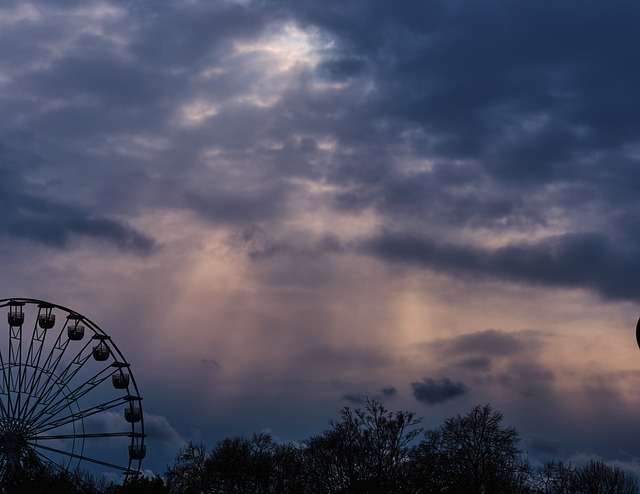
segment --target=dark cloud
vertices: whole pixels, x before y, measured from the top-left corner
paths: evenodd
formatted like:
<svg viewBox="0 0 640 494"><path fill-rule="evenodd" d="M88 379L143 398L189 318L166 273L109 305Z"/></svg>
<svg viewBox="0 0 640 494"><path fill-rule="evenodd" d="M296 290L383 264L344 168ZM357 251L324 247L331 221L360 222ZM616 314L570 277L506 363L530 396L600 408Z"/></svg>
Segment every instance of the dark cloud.
<svg viewBox="0 0 640 494"><path fill-rule="evenodd" d="M520 361L514 360L508 365L504 379L502 384L516 391L526 398L531 399L544 399L550 396L553 391L553 386L555 379L555 372L548 367L534 361Z"/></svg>
<svg viewBox="0 0 640 494"><path fill-rule="evenodd" d="M529 330L510 332L489 329L481 331L438 340L428 343L425 347L447 361L454 361L454 368L473 372L474 384L504 389L528 398L541 398L549 395L552 391L555 378L555 371L537 361L544 347L544 335L537 331Z"/></svg>
<svg viewBox="0 0 640 494"><path fill-rule="evenodd" d="M535 453L544 455L557 457L561 451L561 445L559 441L546 438L534 437L527 440L527 443L530 444L531 448Z"/></svg>
<svg viewBox="0 0 640 494"><path fill-rule="evenodd" d="M370 397L377 400L382 400L385 398L391 398L397 395L398 392L396 388L392 386L388 386L379 390L379 393L374 394L373 396L365 394L357 393L347 393L341 396L341 400L347 401L355 405L364 405Z"/></svg>
<svg viewBox="0 0 640 494"><path fill-rule="evenodd" d="M527 334L517 333L509 333L492 329L488 329L483 331L461 335L453 338L440 340L430 343L429 346L435 348L439 352L444 352L449 355L472 354L470 358L465 359L462 363L465 367L472 368L482 369L490 367L491 362L487 356L513 356L525 350L530 338L526 338Z"/></svg>
<svg viewBox="0 0 640 494"><path fill-rule="evenodd" d="M168 88L163 88L164 84L171 79L167 77L160 77L154 72L105 52L103 46L97 46L101 53L89 52L83 55L61 59L49 67L30 72L24 79L17 81L24 90L48 99L64 99L68 104L89 107L98 105L108 107L118 107L129 110L147 108L161 98Z"/></svg>
<svg viewBox="0 0 640 494"><path fill-rule="evenodd" d="M364 62L361 60L353 58L341 58L343 59L327 60L320 63L316 69L319 76L332 81L344 81L360 73L365 67Z"/></svg>
<svg viewBox="0 0 640 494"><path fill-rule="evenodd" d="M0 229L5 237L19 238L60 249L68 246L74 236L106 241L125 251L130 251L140 254L150 254L157 246L154 239L122 222L102 215L96 215L82 208L36 195L29 194L15 189L19 188L20 182L11 182L0 185L0 203L5 213L0 220Z"/></svg>
<svg viewBox="0 0 640 494"><path fill-rule="evenodd" d="M252 223L271 218L282 212L282 207L286 197L287 188L276 184L270 187L259 188L255 190L237 190L213 189L206 192L188 193L185 196L186 205L210 221L235 224Z"/></svg>
<svg viewBox="0 0 640 494"><path fill-rule="evenodd" d="M380 390L383 396L388 397L392 397L396 395L397 395L398 391L396 390L398 389L393 386L389 386L385 387Z"/></svg>
<svg viewBox="0 0 640 494"><path fill-rule="evenodd" d="M230 2L203 5L195 4L188 8L167 2L161 5L154 5L151 9L154 15L154 22L141 22L137 36L131 48L136 57L153 66L159 66L165 69L196 70L206 64L214 61L222 48L229 49L231 40L241 38L255 39L261 32L268 17L255 5L248 7Z"/></svg>
<svg viewBox="0 0 640 494"><path fill-rule="evenodd" d="M306 353L302 356L303 360L307 365L324 366L329 365L336 369L355 368L366 369L389 365L393 360L393 356L384 350L371 346L362 346L350 348L322 346L317 346L305 349Z"/></svg>
<svg viewBox="0 0 640 494"><path fill-rule="evenodd" d="M468 388L461 382L457 381L453 381L447 377L443 377L437 380L430 378L425 378L420 382L414 382L410 384L413 390L413 395L415 399L428 405L435 405L466 394L468 393Z"/></svg>
<svg viewBox="0 0 640 494"><path fill-rule="evenodd" d="M472 357L466 358L460 361L457 365L462 368L473 371L479 371L483 372L491 370L492 364L491 359L483 356L478 356L476 357Z"/></svg>
<svg viewBox="0 0 640 494"><path fill-rule="evenodd" d="M638 263L635 247L633 251L613 245L605 234L595 233L574 233L552 236L536 242L513 244L491 250L470 245L443 244L430 238L411 235L384 233L363 243L362 250L389 261L409 262L436 270L471 277L491 277L520 283L535 284L569 288L581 287L595 290L605 298L633 300L640 294L640 289L630 273Z"/></svg>
<svg viewBox="0 0 640 494"><path fill-rule="evenodd" d="M339 399L347 401L355 405L363 405L365 402L365 396L361 394L349 393L348 393L344 395Z"/></svg>
<svg viewBox="0 0 640 494"><path fill-rule="evenodd" d="M217 360L213 359L202 358L201 361L204 364L208 366L211 366L218 370L222 368L221 367Z"/></svg>
<svg viewBox="0 0 640 494"><path fill-rule="evenodd" d="M169 423L165 417L154 415L145 414L145 429L151 438L152 436L154 440L162 442L170 442L181 443L183 442L176 431Z"/></svg>

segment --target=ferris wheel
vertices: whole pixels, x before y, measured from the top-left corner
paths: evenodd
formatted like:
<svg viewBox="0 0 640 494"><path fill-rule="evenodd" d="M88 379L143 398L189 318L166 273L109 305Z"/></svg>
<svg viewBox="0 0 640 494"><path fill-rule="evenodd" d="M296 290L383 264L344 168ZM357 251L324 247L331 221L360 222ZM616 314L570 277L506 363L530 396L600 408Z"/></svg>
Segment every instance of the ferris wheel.
<svg viewBox="0 0 640 494"><path fill-rule="evenodd" d="M109 335L82 314L61 306L40 300L24 298L0 299L0 310L6 308L8 328L0 333L0 480L12 471L39 466L68 471L88 468L92 465L122 472L128 476L139 472L146 452L143 414L140 395L130 365Z"/></svg>

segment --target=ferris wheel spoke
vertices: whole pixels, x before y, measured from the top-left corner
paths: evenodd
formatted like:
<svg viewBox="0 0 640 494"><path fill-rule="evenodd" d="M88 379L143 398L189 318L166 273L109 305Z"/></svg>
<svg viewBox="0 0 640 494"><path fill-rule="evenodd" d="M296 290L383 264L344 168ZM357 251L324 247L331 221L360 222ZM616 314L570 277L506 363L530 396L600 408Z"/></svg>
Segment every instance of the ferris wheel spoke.
<svg viewBox="0 0 640 494"><path fill-rule="evenodd" d="M23 379L22 387L27 396L26 400L19 412L20 417L25 416L29 409L30 403L33 397L38 395L36 388L42 374L42 369L39 373L41 359L48 330L52 329L55 323L55 315L53 312L53 306L45 303L40 303L39 309L33 331L27 355L23 373L25 377ZM26 378L28 370L30 370L30 376Z"/></svg>
<svg viewBox="0 0 640 494"><path fill-rule="evenodd" d="M51 387L51 381L57 374L57 368L69 345L69 339L62 341L62 332L56 340L37 376L34 383L33 391L34 395L42 398ZM88 342L80 351L81 353L88 346ZM46 377L43 383L42 380L44 376Z"/></svg>
<svg viewBox="0 0 640 494"><path fill-rule="evenodd" d="M102 432L98 433L90 433L68 434L46 435L37 435L32 437L32 439L37 441L44 440L77 439L97 438L116 437L139 437L139 435L135 435L130 432Z"/></svg>
<svg viewBox="0 0 640 494"><path fill-rule="evenodd" d="M5 368L4 357L0 350L0 367L2 374L2 381L0 384L0 395L6 395L6 400L0 399L0 402L9 406L9 387L8 383L7 374L5 371L6 367ZM3 417L7 417L7 415L3 415ZM4 414L4 409L3 412Z"/></svg>
<svg viewBox="0 0 640 494"><path fill-rule="evenodd" d="M56 339L43 365L38 367L38 369L34 374L31 387L30 394L37 397L36 403L34 404L32 409L36 407L42 399L42 396L50 386L56 369L64 354L69 343L69 339L63 340L61 332ZM46 376L44 382L41 380ZM29 411L26 409L25 414Z"/></svg>
<svg viewBox="0 0 640 494"><path fill-rule="evenodd" d="M0 417L3 419L7 419L10 417L9 412L5 403L1 398L0 400Z"/></svg>
<svg viewBox="0 0 640 494"><path fill-rule="evenodd" d="M55 416L68 406L68 403L77 401L97 386L106 380L117 372L117 369L111 369L110 367L106 367L84 382L73 390L68 391L65 393L58 393L62 396L56 401L50 401L41 411L39 415L35 417L36 421L41 415L48 414L51 416ZM52 400L58 398L58 394L52 398Z"/></svg>
<svg viewBox="0 0 640 494"><path fill-rule="evenodd" d="M85 353L91 342L87 342L76 354L70 362L61 372L57 373L57 367L63 354L60 354L55 366L51 371L50 376L57 375L56 380L64 385L70 381L74 377L77 372L91 356L91 352ZM46 399L51 392L52 387L47 387L49 383L45 383L43 393L43 398Z"/></svg>
<svg viewBox="0 0 640 494"><path fill-rule="evenodd" d="M26 357L23 353L26 341L23 341L24 331L22 323L15 332L10 329L10 344L13 343L13 347L10 350L10 364L17 366L14 385L14 389L17 393L14 414L20 416L22 408L22 403L23 397L28 396L24 389L24 383L27 378L28 362L33 352L34 340L36 336L40 337L38 330L38 322L40 314L40 307L36 318L33 327L30 333L32 338L26 338L29 342ZM14 343L13 339L17 340Z"/></svg>
<svg viewBox="0 0 640 494"><path fill-rule="evenodd" d="M43 374L49 376L54 374L65 352L69 345L69 339L64 337L64 327L54 342L44 363L41 367L42 371L38 377L41 378Z"/></svg>
<svg viewBox="0 0 640 494"><path fill-rule="evenodd" d="M74 377L77 372L92 355L90 351L85 353L85 352L90 345L91 340L88 340L82 348L69 363L59 374L59 378L61 382L67 383Z"/></svg>
<svg viewBox="0 0 640 494"><path fill-rule="evenodd" d="M46 317L46 312L43 318L42 311L43 307L39 307L38 313L35 319L24 363L21 369L20 384L20 391L26 391L25 386L28 370L37 367L37 362L39 359L48 327L40 327L41 318L44 321ZM49 309L49 316L51 311Z"/></svg>
<svg viewBox="0 0 640 494"><path fill-rule="evenodd" d="M75 390L66 389L61 385L58 390L49 400L42 403L42 407L34 417L30 420L37 421L45 415L52 417L58 414L67 407L70 402L77 402L78 400L118 371L115 369L110 369L110 366L104 368L81 384Z"/></svg>
<svg viewBox="0 0 640 494"><path fill-rule="evenodd" d="M63 465L58 461L41 451L37 449L33 446L31 446L34 452L37 456L42 464L57 471L57 472L62 473L68 472L68 468L70 465L73 458L68 458L67 461L66 466Z"/></svg>
<svg viewBox="0 0 640 494"><path fill-rule="evenodd" d="M92 353L83 354L89 345L89 341L76 355L60 375L55 377L53 373L49 374L45 382L42 387L42 391L35 389L35 394L39 397L31 408L25 415L25 418L29 420L37 420L42 414L42 405L47 408L55 398L61 394L63 394L67 383L71 380L82 367L90 357ZM75 364L75 368L73 372L69 371ZM52 380L55 385L57 386L52 386Z"/></svg>
<svg viewBox="0 0 640 494"><path fill-rule="evenodd" d="M31 447L35 449L39 454L40 452L38 450L42 449L72 458L90 462L111 468L117 469L123 471L129 471L130 467L126 466L119 465L94 458L85 455L77 454L72 452L66 451L56 448L45 446L41 444L33 443L28 443Z"/></svg>
<svg viewBox="0 0 640 494"><path fill-rule="evenodd" d="M46 432L81 419L94 415L101 412L109 410L122 405L130 401L128 396L117 398L95 406L73 413L50 420L54 417L49 417L35 424L34 427L40 432Z"/></svg>
<svg viewBox="0 0 640 494"><path fill-rule="evenodd" d="M18 386L19 376L19 371L21 364L21 346L22 322L16 327L10 321L9 326L8 361L7 373L8 387L8 393L9 413L14 415L20 399L20 394ZM14 375L14 366L16 369L16 375Z"/></svg>
<svg viewBox="0 0 640 494"><path fill-rule="evenodd" d="M15 385L15 378L13 374L13 367L15 366L16 352L14 345L15 336L19 330L10 325L9 326L9 343L7 355L8 362L6 367L3 369L6 377L7 385L7 405L9 409L9 414L12 416L15 412L15 402L18 398Z"/></svg>
<svg viewBox="0 0 640 494"><path fill-rule="evenodd" d="M28 408L23 409L23 412L20 417L26 422L33 423L41 414L42 409L52 402L45 402L45 396L41 395L37 395L37 397L33 404ZM49 383L50 388L55 389L57 393L62 391L62 383L60 383L58 378L54 376L49 376L47 380Z"/></svg>
<svg viewBox="0 0 640 494"><path fill-rule="evenodd" d="M0 351L0 370L2 373L2 379L0 385L0 413L2 418L6 419L10 417L8 409L10 404L9 401L9 394L8 387L7 376L5 372L5 367L3 357ZM2 399L2 395L6 396L6 399Z"/></svg>

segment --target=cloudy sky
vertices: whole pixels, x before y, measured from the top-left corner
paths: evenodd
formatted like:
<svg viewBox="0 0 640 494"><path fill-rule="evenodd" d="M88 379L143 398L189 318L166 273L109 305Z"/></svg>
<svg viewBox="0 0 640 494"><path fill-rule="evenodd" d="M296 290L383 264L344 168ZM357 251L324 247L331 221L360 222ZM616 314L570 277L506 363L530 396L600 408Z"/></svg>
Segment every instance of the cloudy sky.
<svg viewBox="0 0 640 494"><path fill-rule="evenodd" d="M465 0L374 0L6 1L0 4L0 256L2 297L32 297L67 306L89 317L110 335L130 362L144 400L149 435L149 469L160 472L186 440L202 440L211 445L223 437L269 430L277 440L298 441L323 430L343 406L357 406L365 395L379 397L390 410L414 410L429 428L478 404L492 403L522 435L522 447L535 459L578 460L596 456L633 469L640 456L640 356L634 335L640 300L640 71L637 62L639 4L633 2Z"/></svg>

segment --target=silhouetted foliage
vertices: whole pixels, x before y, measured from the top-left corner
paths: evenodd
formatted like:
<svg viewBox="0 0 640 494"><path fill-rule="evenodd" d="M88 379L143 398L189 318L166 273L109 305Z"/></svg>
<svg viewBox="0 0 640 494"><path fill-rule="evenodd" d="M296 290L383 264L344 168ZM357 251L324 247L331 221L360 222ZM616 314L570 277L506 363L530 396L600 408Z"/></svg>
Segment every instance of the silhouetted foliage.
<svg viewBox="0 0 640 494"><path fill-rule="evenodd" d="M176 458L173 467L167 469L165 473L166 483L170 494L200 494L205 491L205 465L207 457L207 451L204 444L191 442L181 449Z"/></svg>
<svg viewBox="0 0 640 494"><path fill-rule="evenodd" d="M408 480L406 460L410 443L422 431L416 427L420 422L412 412L389 412L379 401L367 399L365 410L346 407L341 411L341 420L331 422L331 429L306 441L302 454L309 493L377 493L392 494L406 491Z"/></svg>
<svg viewBox="0 0 640 494"><path fill-rule="evenodd" d="M169 494L169 489L165 484L163 479L158 475L151 477L141 476L132 477L128 479L121 485L114 485L112 484L106 494Z"/></svg>
<svg viewBox="0 0 640 494"><path fill-rule="evenodd" d="M447 418L440 427L422 432L419 419L411 412L389 412L379 401L367 399L364 409L344 407L337 421L330 421L330 428L300 444L278 443L268 434L255 434L250 438L238 437L221 440L210 452L202 443L189 443L178 453L172 466L166 469L164 478L140 476L130 478L123 483L107 485L84 472L74 475L64 471L47 468L36 462L17 472L9 472L0 486L0 494L319 494L638 494L638 481L634 475L596 459L576 468L563 462L550 461L533 472L519 448L519 435L515 428L503 425L503 415L488 405L474 407L468 414Z"/></svg>
<svg viewBox="0 0 640 494"><path fill-rule="evenodd" d="M424 440L415 448L413 455L415 479L419 485L417 492L427 493L434 492L450 492L474 494L527 492L526 483L529 476L529 466L522 456L518 447L519 437L515 428L502 426L503 415L486 405L474 407L467 415L447 419L439 428L425 432Z"/></svg>
<svg viewBox="0 0 640 494"><path fill-rule="evenodd" d="M90 474L80 471L73 473L62 469L58 469L38 463L34 463L21 468L8 469L5 473L0 490L1 494L100 494L98 483Z"/></svg>
<svg viewBox="0 0 640 494"><path fill-rule="evenodd" d="M574 482L575 470L571 465L561 462L551 461L544 464L538 471L537 475L533 477L532 482L533 491L537 494L568 494L572 492Z"/></svg>
<svg viewBox="0 0 640 494"><path fill-rule="evenodd" d="M617 467L610 466L600 460L591 460L586 464L576 470L573 479L573 484L574 492L578 494L636 494L638 491L638 482L636 478Z"/></svg>
<svg viewBox="0 0 640 494"><path fill-rule="evenodd" d="M638 494L638 482L636 477L617 467L609 465L600 460L591 460L577 469L562 462L550 461L538 470L537 474L532 480L532 493L539 494Z"/></svg>
<svg viewBox="0 0 640 494"><path fill-rule="evenodd" d="M274 454L275 444L269 435L263 433L254 435L251 439L239 438L225 439L218 444L207 458L205 470L208 488L206 492L211 493L235 493L258 494L269 494L274 474Z"/></svg>

